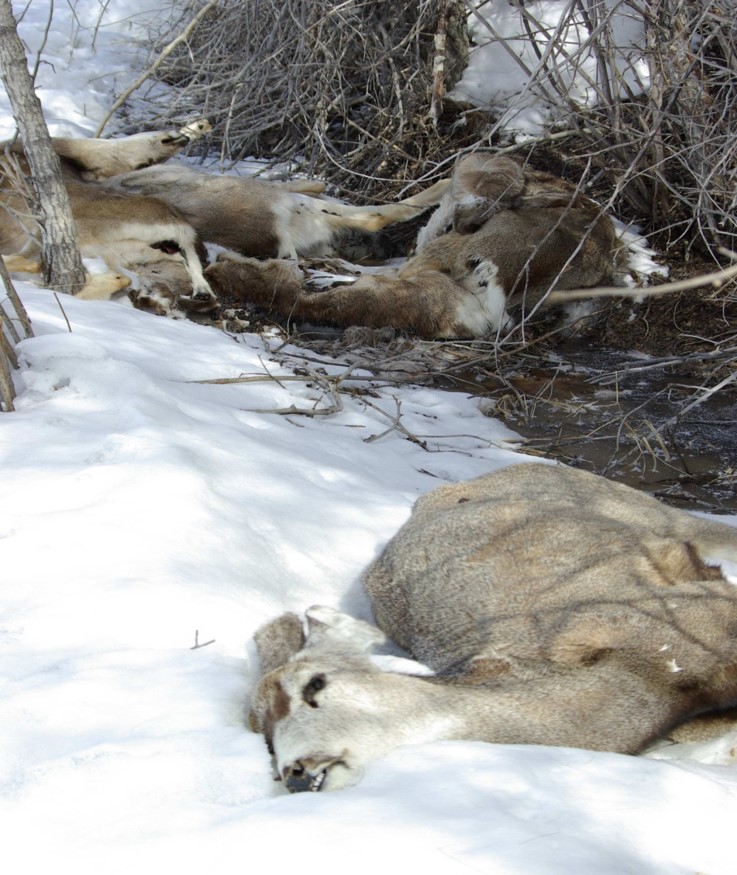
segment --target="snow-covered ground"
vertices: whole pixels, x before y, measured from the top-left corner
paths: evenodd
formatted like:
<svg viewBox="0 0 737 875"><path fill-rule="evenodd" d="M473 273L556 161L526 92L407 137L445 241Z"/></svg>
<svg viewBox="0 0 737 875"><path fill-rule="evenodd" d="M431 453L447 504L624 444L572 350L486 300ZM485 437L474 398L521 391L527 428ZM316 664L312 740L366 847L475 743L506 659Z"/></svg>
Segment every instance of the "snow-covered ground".
<svg viewBox="0 0 737 875"><path fill-rule="evenodd" d="M368 606L358 583L360 571L408 516L413 499L430 488L516 462L513 434L480 412L474 398L420 388L380 388L378 397L342 394L343 410L326 417L257 412L331 405L319 384L272 379L290 373L275 362L270 341L251 334L234 338L209 327L160 319L116 303L84 302L18 283L37 336L20 344L17 413L0 415L0 849L4 870L28 873L66 869L78 873L327 872L521 873L734 875L737 768L703 761L728 759L732 738L699 753L701 760L662 761L570 750L449 742L403 749L369 768L361 785L336 793L289 796L273 781L264 742L244 729L244 712L255 678L253 630L278 613L323 603L369 619ZM131 20L159 5L145 0L81 0L72 6L58 2L39 72L41 96L56 133L90 133L136 67ZM21 31L30 47L41 42L49 0L31 0ZM0 126L13 133L7 104L0 95ZM200 382L242 376L262 376L257 382ZM108 10L92 46L93 27L103 4ZM420 444L394 426L399 413L402 425ZM315 362L336 375L342 367Z"/></svg>
<svg viewBox="0 0 737 875"><path fill-rule="evenodd" d="M609 85L623 94L638 94L648 86L650 72L644 56L645 32L639 5L628 0L599 0L582 3L575 0L527 0L513 4L507 0L473 0L466 5L473 8L468 18L471 46L468 65L450 97L501 112L498 126L519 136L536 135L558 118L566 103L560 95L566 94L575 105L593 105L599 101L600 58L592 47L592 37L606 31L611 51L606 63L616 72L618 82Z"/></svg>

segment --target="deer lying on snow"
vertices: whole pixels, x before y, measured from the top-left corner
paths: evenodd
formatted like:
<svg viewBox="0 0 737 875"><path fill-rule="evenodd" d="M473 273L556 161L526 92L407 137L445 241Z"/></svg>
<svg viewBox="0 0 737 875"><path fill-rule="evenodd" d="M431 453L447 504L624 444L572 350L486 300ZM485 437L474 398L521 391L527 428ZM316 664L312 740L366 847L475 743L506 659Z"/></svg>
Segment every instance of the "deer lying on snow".
<svg viewBox="0 0 737 875"><path fill-rule="evenodd" d="M319 199L325 185L307 180L282 183L194 172L185 166L153 167L177 152L182 144L210 129L208 122L197 122L177 132L160 132L113 140L55 139L53 143L62 160L82 255L100 255L113 270L134 270L154 264L160 277L138 300L154 300L153 308L162 313L172 312L172 299L192 310L217 304L202 271L196 248L199 241L208 241L252 255L268 255L296 259L298 255L329 255L351 229L372 233L392 223L412 219L439 202L448 184L447 180L397 204L357 207ZM25 256L37 249L35 220L17 186L0 183L0 253ZM183 263L186 274L160 262L174 259ZM12 166L5 157L5 177L11 178ZM22 144L7 147L22 158ZM102 185L89 185L89 181L108 180ZM87 290L84 297L104 296Z"/></svg>
<svg viewBox="0 0 737 875"><path fill-rule="evenodd" d="M52 141L62 160L62 168L77 230L79 248L83 256L102 258L112 271L135 270L137 266L170 260L182 263L188 275L190 299L215 304L214 296L204 276L198 250L199 241L193 228L163 203L152 198L119 196L84 180L165 160L210 127L206 121L199 121L176 131L157 132L112 140L56 139ZM37 222L23 189L23 173L27 173L21 146L13 144L0 159L0 254L19 255L26 259L37 254ZM121 276L115 275L105 293L120 287ZM91 297L90 288L81 292L81 297Z"/></svg>
<svg viewBox="0 0 737 875"><path fill-rule="evenodd" d="M569 183L548 174L523 168L511 159L474 153L459 160L438 208L418 237L417 252L395 274L363 276L347 286L310 294L304 290L301 276L288 266L250 262L225 254L207 277L217 291L295 319L346 326L392 327L409 331L427 339L481 337L508 325L510 310L528 314L550 291L622 283L625 259L611 220L590 200ZM260 270L268 274L262 283L255 276Z"/></svg>
<svg viewBox="0 0 737 875"><path fill-rule="evenodd" d="M193 226L203 240L220 245L243 255L262 258L295 259L299 256L330 256L339 249L341 238L353 229L374 233L393 223L408 221L439 202L450 183L444 179L419 194L394 204L363 206L348 205L315 197L323 188L314 183L298 181L282 184L245 177L225 176L197 172L184 166L153 167L118 176L106 182L106 188L119 193L131 193L154 197L166 203Z"/></svg>
<svg viewBox="0 0 737 875"><path fill-rule="evenodd" d="M368 569L363 580L380 629L436 673L429 678L384 672L369 661L368 650L386 639L378 629L325 607L308 610L306 641L299 618L288 613L257 631L256 642L264 675L253 696L249 718L251 730L263 733L289 791L336 789L359 780L363 765L400 745L442 739L472 739L498 743L530 743L635 754L675 725L699 713L728 707L737 703L737 589L703 558L737 560L737 529L671 508L634 489L579 470L527 463L433 491L417 500L411 517Z"/></svg>
<svg viewBox="0 0 737 875"><path fill-rule="evenodd" d="M170 259L182 262L188 274L190 297L217 303L204 275L198 252L198 238L189 224L174 214L166 205L151 198L130 199L102 191L97 187L83 183L67 181L66 185L70 198L80 252L85 257L101 257L112 271L136 270L138 266ZM14 192L0 190L0 253L20 254L27 258L37 253L35 218L30 214L24 198Z"/></svg>

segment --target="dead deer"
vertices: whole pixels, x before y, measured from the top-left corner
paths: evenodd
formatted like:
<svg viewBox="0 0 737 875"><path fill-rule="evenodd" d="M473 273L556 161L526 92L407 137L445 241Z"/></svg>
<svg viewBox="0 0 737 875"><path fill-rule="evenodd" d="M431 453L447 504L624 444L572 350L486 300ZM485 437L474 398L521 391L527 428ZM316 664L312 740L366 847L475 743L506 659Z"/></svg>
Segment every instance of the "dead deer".
<svg viewBox="0 0 737 875"><path fill-rule="evenodd" d="M437 271L420 272L407 281L380 274L365 275L350 283L319 292L307 290L308 278L293 262L277 259L260 260L244 257L232 252L218 254L216 262L205 269L205 275L217 297L228 301L255 305L273 313L296 320L347 327L357 325L375 328L390 326L427 339L471 336L485 333L488 326L487 315L475 299L450 277Z"/></svg>
<svg viewBox="0 0 737 875"><path fill-rule="evenodd" d="M66 186L70 199L80 252L85 257L101 257L113 272L135 271L140 266L171 259L184 264L189 278L189 298L215 302L214 296L204 276L198 249L199 241L193 228L162 203L152 198L120 196L85 183L67 181ZM38 252L36 221L23 197L14 191L0 191L0 254L20 254L29 259Z"/></svg>
<svg viewBox="0 0 737 875"><path fill-rule="evenodd" d="M117 193L131 193L154 197L166 203L191 224L205 241L217 244L246 256L265 258L295 259L299 256L331 256L342 235L353 229L374 233L390 224L412 219L439 202L450 182L443 180L414 196L394 204L365 206L352 206L315 197L314 186L299 181L283 184L243 177L197 172L180 164L144 169L118 176L104 184Z"/></svg>
<svg viewBox="0 0 737 875"><path fill-rule="evenodd" d="M142 265L171 260L185 265L189 280L188 300L215 303L214 296L203 274L197 234L189 224L161 201L143 196L123 196L81 179L85 174L97 178L112 170L165 159L210 126L205 122L198 122L177 131L161 132L112 140L57 140L53 143L60 154L81 253L86 257L101 257L115 274L129 270L133 272ZM23 174L27 173L22 154L17 155L11 150L0 157L0 254L32 257L38 253L38 224L31 205L32 197L24 183ZM102 283L97 280L94 297L102 296Z"/></svg>
<svg viewBox="0 0 737 875"><path fill-rule="evenodd" d="M323 606L307 610L307 638L297 615L286 614L257 631L255 638L264 674L253 695L249 717L250 729L264 734L278 773L290 791L337 789L358 781L365 764L399 746L441 739L472 739L496 743L553 745L635 754L670 728L698 714L732 706L737 702L737 589L704 558L737 560L737 528L686 514L634 489L579 470L529 462L433 491L417 500L411 516L368 569L363 580L379 629ZM435 672L430 677L383 672L369 659L368 650L385 640L384 633Z"/></svg>
<svg viewBox="0 0 737 875"><path fill-rule="evenodd" d="M510 159L471 155L459 160L438 209L418 236L417 252L395 273L362 275L355 282L312 294L299 283L286 281L272 289L251 281L257 267L226 256L209 278L215 289L221 288L243 300L292 318L340 326L361 325L376 328L389 325L427 339L481 337L510 325L510 312L530 313L552 289L575 289L622 282L624 257L612 221L589 199L579 194L571 184L548 174L526 170Z"/></svg>

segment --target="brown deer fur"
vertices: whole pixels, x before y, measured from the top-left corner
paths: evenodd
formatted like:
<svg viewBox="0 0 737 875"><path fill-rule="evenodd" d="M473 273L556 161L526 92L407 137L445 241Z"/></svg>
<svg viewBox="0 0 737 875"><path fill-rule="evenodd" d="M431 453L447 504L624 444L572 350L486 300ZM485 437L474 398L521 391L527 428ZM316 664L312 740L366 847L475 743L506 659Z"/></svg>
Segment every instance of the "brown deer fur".
<svg viewBox="0 0 737 875"><path fill-rule="evenodd" d="M450 185L437 210L418 237L418 251L396 273L364 275L351 284L310 294L289 271L278 284L273 280L277 270L269 264L269 282L255 281L258 265L227 257L207 274L212 285L283 316L337 325L393 326L428 339L484 336L508 325L510 309L528 314L551 289L569 289L621 282L623 258L613 224L592 201L576 192L574 186L548 174L524 170L512 160L471 155L459 160Z"/></svg>
<svg viewBox="0 0 737 875"><path fill-rule="evenodd" d="M314 197L314 185L297 182L282 184L245 177L200 173L181 165L163 167L153 167L122 175L108 181L106 187L120 193L132 193L156 197L171 206L195 228L203 240L217 244L244 255L262 258L274 257L295 259L299 256L324 256L333 254L342 234L353 228L374 233L392 223L412 219L439 202L449 183L445 179L419 194L395 204L364 206L353 206Z"/></svg>
<svg viewBox="0 0 737 875"><path fill-rule="evenodd" d="M162 202L148 197L119 195L82 180L84 176L99 178L108 172L165 159L208 127L206 122L200 122L179 131L160 132L114 140L54 140L54 144L62 159L62 167L77 232L77 240L82 256L102 258L112 271L136 270L138 266L169 259L185 265L189 279L189 297L194 300L215 301L203 274L198 249L199 240L193 228ZM0 254L35 255L38 251L37 224L23 176L28 170L19 146L14 146L0 157Z"/></svg>

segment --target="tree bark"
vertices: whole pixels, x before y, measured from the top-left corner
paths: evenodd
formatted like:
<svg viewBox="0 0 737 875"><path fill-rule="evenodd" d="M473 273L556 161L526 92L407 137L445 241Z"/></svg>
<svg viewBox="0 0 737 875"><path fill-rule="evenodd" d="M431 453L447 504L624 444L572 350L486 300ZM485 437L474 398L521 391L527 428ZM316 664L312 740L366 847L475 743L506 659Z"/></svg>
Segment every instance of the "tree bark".
<svg viewBox="0 0 737 875"><path fill-rule="evenodd" d="M48 130L27 64L24 48L18 34L10 0L0 0L0 76L5 86L23 143L31 174L30 181L41 226L41 261L44 272L44 282L52 288L73 293L81 289L85 281L84 270L76 242L76 233L68 195L63 182L60 161L52 146Z"/></svg>

